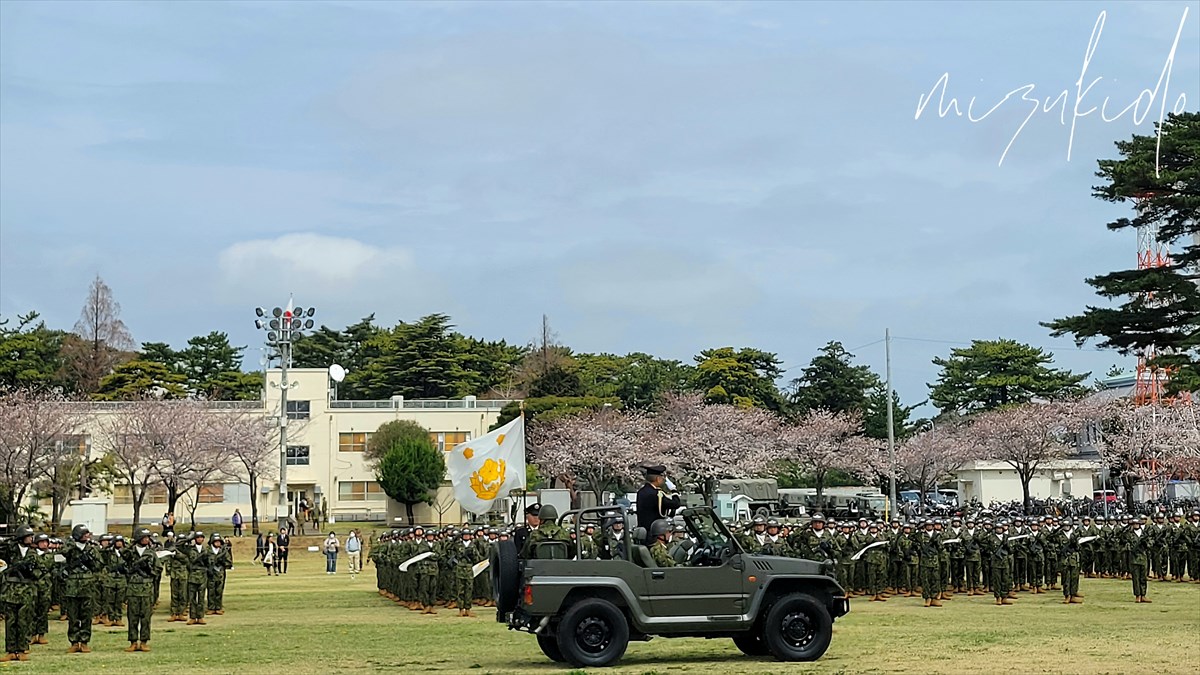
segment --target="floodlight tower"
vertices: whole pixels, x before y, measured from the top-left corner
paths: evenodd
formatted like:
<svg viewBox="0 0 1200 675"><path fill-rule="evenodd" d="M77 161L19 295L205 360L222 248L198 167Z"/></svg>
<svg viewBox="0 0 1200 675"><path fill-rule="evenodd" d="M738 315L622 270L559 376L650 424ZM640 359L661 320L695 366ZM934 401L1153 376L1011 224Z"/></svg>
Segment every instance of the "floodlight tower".
<svg viewBox="0 0 1200 675"><path fill-rule="evenodd" d="M275 347L280 358L281 379L278 385L281 393L281 403L279 419L279 446L280 452L279 499L277 511L277 519L281 528L286 527L290 515L288 501L287 470L287 391L300 383L288 383L288 368L291 364L293 341L303 337L303 331L311 329L315 323L311 318L315 312L314 307L304 308L293 307L293 303L290 298L286 308L276 307L269 314L263 307L256 308L256 328L266 331L266 338L269 345Z"/></svg>

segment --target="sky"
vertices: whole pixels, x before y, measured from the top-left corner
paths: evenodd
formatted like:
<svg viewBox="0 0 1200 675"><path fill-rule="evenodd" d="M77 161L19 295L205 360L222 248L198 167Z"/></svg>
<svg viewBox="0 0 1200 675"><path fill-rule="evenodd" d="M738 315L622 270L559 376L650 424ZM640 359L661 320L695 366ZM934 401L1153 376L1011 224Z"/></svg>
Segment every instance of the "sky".
<svg viewBox="0 0 1200 675"><path fill-rule="evenodd" d="M1051 336L1040 324L1100 302L1083 279L1137 264L1134 232L1109 232L1104 224L1130 210L1092 198L1097 159L1116 157L1114 141L1151 133L1164 110L1200 110L1200 2L574 3L259 2L255 3L0 3L0 318L37 310L52 327L71 329L97 273L111 287L135 341L183 342L216 329L247 350L247 367L257 367L263 336L253 328L255 306L314 305L318 322L339 329L372 312L384 326L441 311L464 333L523 344L534 339L546 314L559 340L577 351L642 352L687 361L705 347L749 346L777 353L793 378L827 341L838 340L882 375L885 329L891 329L894 386L907 404L923 402L938 371L930 360L975 339L1011 338L1053 350L1056 364L1100 377L1114 364L1132 370L1135 360Z"/></svg>

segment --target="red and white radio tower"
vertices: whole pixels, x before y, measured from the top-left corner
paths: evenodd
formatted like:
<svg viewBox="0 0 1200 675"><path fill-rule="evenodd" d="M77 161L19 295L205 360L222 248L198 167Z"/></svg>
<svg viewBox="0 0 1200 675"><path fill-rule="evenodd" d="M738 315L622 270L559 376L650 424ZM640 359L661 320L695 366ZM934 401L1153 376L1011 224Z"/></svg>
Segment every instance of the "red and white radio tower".
<svg viewBox="0 0 1200 675"><path fill-rule="evenodd" d="M1147 344L1141 349L1138 358L1134 396L1135 405L1143 405L1166 402L1165 386L1169 375L1169 368L1151 364L1157 353L1155 345ZM1138 270L1166 267L1172 265L1168 247L1158 240L1158 222L1152 222L1143 225L1137 229L1138 263ZM1154 192L1143 192L1134 199L1139 211L1145 208L1144 204L1154 197ZM1147 293L1146 304L1150 307L1161 306L1161 300L1156 300L1152 293Z"/></svg>

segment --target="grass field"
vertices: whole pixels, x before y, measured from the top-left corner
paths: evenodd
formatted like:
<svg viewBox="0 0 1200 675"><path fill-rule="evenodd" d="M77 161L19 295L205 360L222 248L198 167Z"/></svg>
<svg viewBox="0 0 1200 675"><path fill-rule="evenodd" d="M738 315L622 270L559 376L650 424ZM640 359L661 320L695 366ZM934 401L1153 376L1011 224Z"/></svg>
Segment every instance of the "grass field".
<svg viewBox="0 0 1200 675"><path fill-rule="evenodd" d="M125 654L126 629L95 627L92 655L66 655L65 622L51 621L50 646L33 646L29 662L0 664L4 672L53 673L150 672L297 674L380 670L404 673L534 673L567 672L542 656L532 635L510 631L494 621L491 609L476 610L480 618L458 618L454 610L442 610L438 617L419 616L377 595L373 569L351 581L341 559L337 576L325 576L323 555L293 549L293 563L286 577L267 577L261 567L245 564L254 555L252 538L237 541L234 558L239 562L228 579L225 616L209 617L206 627L166 622L165 600L156 613L151 653ZM632 644L620 665L597 673L1196 673L1196 645L1200 637L1200 584L1150 583L1151 605L1133 604L1129 581L1082 580L1085 605L1061 605L1061 595L1022 596L1013 606L995 607L989 597L957 597L942 608L923 609L919 599L893 599L885 603L854 602L851 613L836 623L832 645L824 657L814 664L788 664L744 657L728 640L662 639Z"/></svg>

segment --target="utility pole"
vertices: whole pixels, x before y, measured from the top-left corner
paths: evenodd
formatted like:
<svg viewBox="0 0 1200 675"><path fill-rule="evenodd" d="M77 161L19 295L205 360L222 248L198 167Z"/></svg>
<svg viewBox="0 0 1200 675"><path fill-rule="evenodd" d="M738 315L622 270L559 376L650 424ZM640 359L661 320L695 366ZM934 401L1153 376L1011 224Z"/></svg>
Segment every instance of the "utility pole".
<svg viewBox="0 0 1200 675"><path fill-rule="evenodd" d="M888 442L889 474L891 515L894 520L898 516L896 478L893 399L892 389L890 345L890 329L885 328L885 366L887 409L887 426Z"/></svg>

